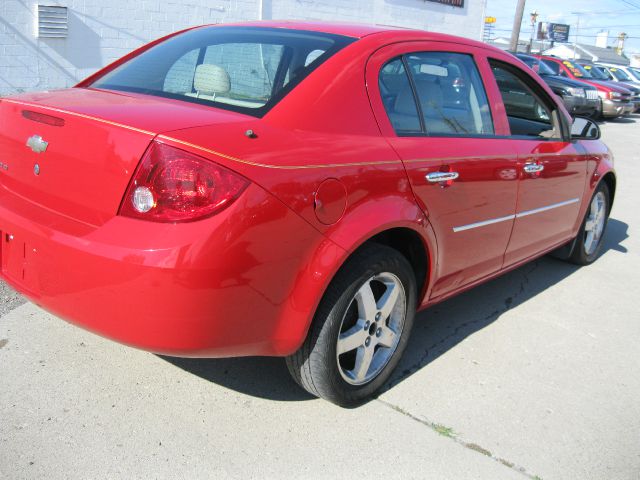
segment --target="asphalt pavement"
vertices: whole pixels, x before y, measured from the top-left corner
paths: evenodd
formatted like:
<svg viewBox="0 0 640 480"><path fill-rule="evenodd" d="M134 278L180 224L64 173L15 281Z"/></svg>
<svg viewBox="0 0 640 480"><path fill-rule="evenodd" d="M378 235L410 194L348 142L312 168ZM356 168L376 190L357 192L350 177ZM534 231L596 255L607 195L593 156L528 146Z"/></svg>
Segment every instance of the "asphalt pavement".
<svg viewBox="0 0 640 480"><path fill-rule="evenodd" d="M289 379L283 360L271 358L196 360L165 358L116 344L70 325L24 301L4 284L0 286L0 479L78 479L339 478L378 477L412 479L495 479L640 480L640 141L640 115L602 124L604 140L615 154L619 185L601 259L584 269L549 258L541 259L420 314L404 359L380 397L357 409L342 409L307 395Z"/></svg>

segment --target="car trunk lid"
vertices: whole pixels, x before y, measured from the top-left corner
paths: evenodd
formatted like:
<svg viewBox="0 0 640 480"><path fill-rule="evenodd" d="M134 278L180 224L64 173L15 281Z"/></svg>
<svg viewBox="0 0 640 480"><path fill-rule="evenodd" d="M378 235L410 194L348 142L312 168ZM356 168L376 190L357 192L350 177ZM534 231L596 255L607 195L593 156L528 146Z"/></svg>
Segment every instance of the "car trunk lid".
<svg viewBox="0 0 640 480"><path fill-rule="evenodd" d="M88 224L98 226L116 215L131 177L150 142L157 134L167 131L209 124L233 121L246 116L204 106L134 94L130 95L89 89L70 89L58 91L36 93L0 99L0 193L16 195L24 200Z"/></svg>

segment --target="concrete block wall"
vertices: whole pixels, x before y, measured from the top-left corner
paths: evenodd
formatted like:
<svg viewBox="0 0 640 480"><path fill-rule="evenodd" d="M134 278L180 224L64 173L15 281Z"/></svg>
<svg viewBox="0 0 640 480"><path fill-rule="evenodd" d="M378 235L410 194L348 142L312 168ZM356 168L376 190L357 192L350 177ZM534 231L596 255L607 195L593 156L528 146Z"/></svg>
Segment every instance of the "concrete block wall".
<svg viewBox="0 0 640 480"><path fill-rule="evenodd" d="M26 0L0 0L0 96L20 92L69 87L125 54L149 41L180 29L202 24L261 19L287 19L324 20L397 25L448 33L480 39L486 0L466 0L464 9L421 0L164 0L41 0L41 5L60 5L68 8L68 38L40 38L36 37L37 3Z"/></svg>

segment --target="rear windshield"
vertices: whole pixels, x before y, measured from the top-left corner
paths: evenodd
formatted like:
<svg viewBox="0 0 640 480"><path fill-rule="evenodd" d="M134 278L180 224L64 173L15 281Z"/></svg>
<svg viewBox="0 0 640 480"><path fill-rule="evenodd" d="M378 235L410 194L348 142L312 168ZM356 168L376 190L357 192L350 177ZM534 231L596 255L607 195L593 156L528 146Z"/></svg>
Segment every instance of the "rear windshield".
<svg viewBox="0 0 640 480"><path fill-rule="evenodd" d="M211 105L257 116L263 115L316 68L338 51L355 40L349 37L315 32L270 28L250 27L203 27L179 34L145 51L93 82L89 87L140 93Z"/></svg>

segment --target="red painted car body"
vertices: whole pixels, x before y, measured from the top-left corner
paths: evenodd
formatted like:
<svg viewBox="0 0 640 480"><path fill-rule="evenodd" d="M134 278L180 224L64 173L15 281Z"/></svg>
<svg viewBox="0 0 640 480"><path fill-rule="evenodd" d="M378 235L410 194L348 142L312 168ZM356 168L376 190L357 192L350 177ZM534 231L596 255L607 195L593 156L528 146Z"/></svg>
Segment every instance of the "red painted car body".
<svg viewBox="0 0 640 480"><path fill-rule="evenodd" d="M208 106L142 94L91 88L91 83L150 47L145 46L69 90L18 95L0 101L0 215L2 278L42 307L73 323L126 344L164 354L184 356L290 355L301 345L327 285L351 254L374 237L400 246L409 241L420 248L409 253L422 287L418 306L422 309L533 259L571 240L577 233L595 187L602 180L616 187L610 152L600 141L551 141L512 138L502 99L487 59L521 68L510 55L470 40L425 32L374 27L286 22L260 23L255 26L323 32L351 37L355 40L329 58L260 118ZM472 54L484 82L496 134L486 138L414 137L396 135L385 110L378 85L379 70L388 60L410 51L444 51ZM177 148L220 165L248 180L248 186L232 204L216 214L193 222L159 223L118 215L126 191L150 142ZM426 183L426 173L457 170L461 178L449 185ZM35 133L50 142L45 152L37 153L24 145ZM546 167L540 176L525 174L522 166L532 162ZM555 96L539 78L539 87L554 100ZM558 104L564 123L570 115Z"/></svg>

